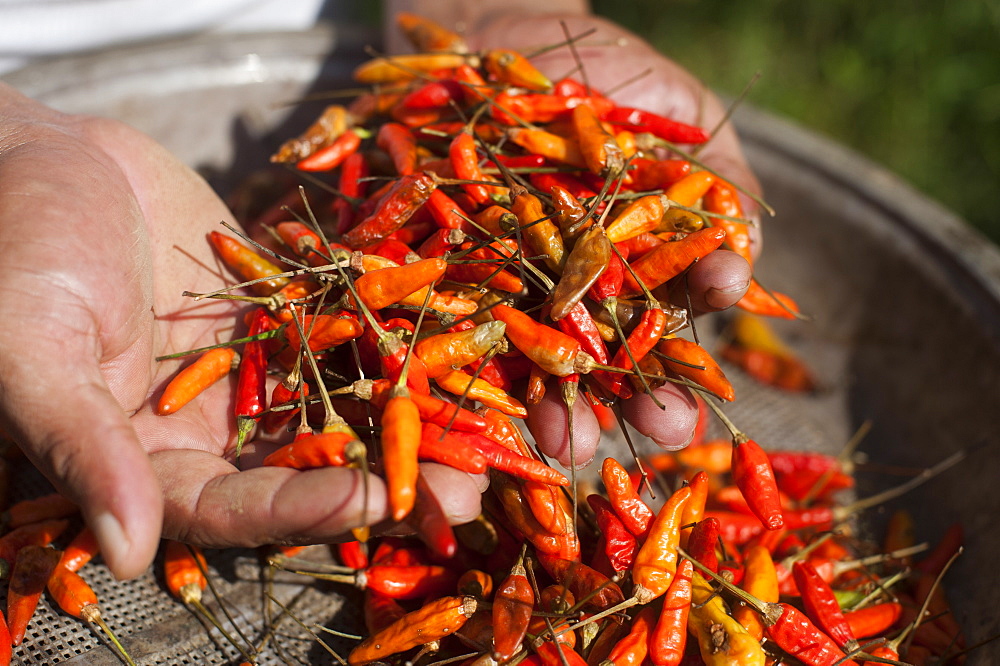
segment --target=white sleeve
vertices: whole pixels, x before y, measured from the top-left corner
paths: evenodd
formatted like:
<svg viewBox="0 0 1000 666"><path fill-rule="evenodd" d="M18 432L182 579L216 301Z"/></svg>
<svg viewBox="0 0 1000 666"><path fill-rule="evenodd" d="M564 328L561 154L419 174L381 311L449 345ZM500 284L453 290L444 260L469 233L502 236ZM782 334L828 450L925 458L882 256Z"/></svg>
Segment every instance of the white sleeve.
<svg viewBox="0 0 1000 666"><path fill-rule="evenodd" d="M131 42L208 31L301 30L314 25L322 6L322 0L0 0L0 74L34 58L63 55Z"/></svg>

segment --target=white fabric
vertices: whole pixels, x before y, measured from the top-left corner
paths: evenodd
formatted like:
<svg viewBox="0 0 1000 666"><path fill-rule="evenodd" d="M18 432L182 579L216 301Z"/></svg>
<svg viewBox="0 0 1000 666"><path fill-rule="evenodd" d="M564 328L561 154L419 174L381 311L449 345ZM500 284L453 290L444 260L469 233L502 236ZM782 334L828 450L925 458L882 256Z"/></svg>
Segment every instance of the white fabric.
<svg viewBox="0 0 1000 666"><path fill-rule="evenodd" d="M0 0L0 74L21 66L33 58L63 55L131 42L208 31L228 32L263 30L301 30L314 25L323 0Z"/></svg>

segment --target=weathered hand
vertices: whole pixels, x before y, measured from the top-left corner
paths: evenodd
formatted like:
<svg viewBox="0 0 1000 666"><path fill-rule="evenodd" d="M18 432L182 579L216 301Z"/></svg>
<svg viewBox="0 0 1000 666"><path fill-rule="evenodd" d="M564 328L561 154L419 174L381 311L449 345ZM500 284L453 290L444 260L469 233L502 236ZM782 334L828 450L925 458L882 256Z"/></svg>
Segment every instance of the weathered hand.
<svg viewBox="0 0 1000 666"><path fill-rule="evenodd" d="M373 475L366 516L359 473L340 468L308 471L252 467L273 445L252 443L245 448L243 473L230 463L235 437L230 382L221 382L174 415L163 417L152 412L156 397L182 362L154 362L157 356L213 344L237 326L241 308L224 301L193 301L181 295L184 290L211 291L225 282L205 236L231 215L205 182L149 138L115 121L59 114L0 84L0 278L5 288L0 293L0 423L59 490L78 503L97 534L105 560L119 578L138 576L153 559L160 535L208 546L253 545L281 542L318 542L334 539L352 527L381 520L386 514L384 486ZM470 476L435 466L427 473L447 511L457 520L469 520L478 513L478 488Z"/></svg>

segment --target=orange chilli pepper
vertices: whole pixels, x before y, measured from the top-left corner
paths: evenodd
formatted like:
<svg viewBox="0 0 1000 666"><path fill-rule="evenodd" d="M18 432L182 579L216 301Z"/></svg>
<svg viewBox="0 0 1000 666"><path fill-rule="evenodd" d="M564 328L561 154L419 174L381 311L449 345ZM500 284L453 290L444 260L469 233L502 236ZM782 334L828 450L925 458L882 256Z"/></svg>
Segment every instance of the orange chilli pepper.
<svg viewBox="0 0 1000 666"><path fill-rule="evenodd" d="M697 171L688 174L668 188L665 195L670 201L680 205L689 207L693 206L707 193L709 189L717 180L713 174L707 171Z"/></svg>
<svg viewBox="0 0 1000 666"><path fill-rule="evenodd" d="M720 179L716 179L703 197L703 206L706 212L717 213L732 218L743 218L743 211L736 189L729 183ZM709 219L712 225L721 227L726 230L726 246L744 258L749 263L753 266L753 258L750 245L749 225L735 220L718 217L713 217Z"/></svg>
<svg viewBox="0 0 1000 666"><path fill-rule="evenodd" d="M414 354L424 362L428 377L432 378L461 367L479 359L502 340L506 327L502 321L492 321L459 332L442 333L422 339L414 345Z"/></svg>
<svg viewBox="0 0 1000 666"><path fill-rule="evenodd" d="M49 593L63 611L73 616L94 624L98 625L111 641L129 666L135 666L134 662L104 620L99 607L97 597L93 590L80 575L58 565L47 582L47 588Z"/></svg>
<svg viewBox="0 0 1000 666"><path fill-rule="evenodd" d="M79 513L79 507L73 502L58 492L53 492L36 498L21 500L8 507L2 514L2 524L8 530L43 521L73 516Z"/></svg>
<svg viewBox="0 0 1000 666"><path fill-rule="evenodd" d="M724 240L725 230L710 227L696 231L677 241L663 243L630 265L636 276L635 279L629 271L624 274L621 295L626 298L639 295L642 291L636 278L644 284L648 289L652 289L679 275L693 262L718 248Z"/></svg>
<svg viewBox="0 0 1000 666"><path fill-rule="evenodd" d="M624 168L625 156L614 135L605 129L592 106L582 104L573 108L571 113L572 123L580 150L587 168L595 175L616 174Z"/></svg>
<svg viewBox="0 0 1000 666"><path fill-rule="evenodd" d="M239 364L237 352L231 348L219 348L205 352L197 360L180 371L167 385L157 404L156 412L160 415L168 415L174 413L203 392L209 387L229 374Z"/></svg>
<svg viewBox="0 0 1000 666"><path fill-rule="evenodd" d="M609 654L608 659L615 666L641 666L649 652L650 637L656 625L657 610L652 606L648 606L641 609L633 619L629 633L618 642Z"/></svg>
<svg viewBox="0 0 1000 666"><path fill-rule="evenodd" d="M15 529L0 537L0 579L8 576L11 568L15 562L17 554L21 549L29 545L47 546L63 532L70 523L65 519L54 519L29 524Z"/></svg>
<svg viewBox="0 0 1000 666"><path fill-rule="evenodd" d="M693 566L690 560L683 559L664 596L663 603L656 625L651 635L649 655L654 666L679 666L684 656L688 632L688 621L692 599Z"/></svg>
<svg viewBox="0 0 1000 666"><path fill-rule="evenodd" d="M363 325L354 316L321 314L319 315L304 315L301 320L303 331L308 335L309 347L311 351L318 352L338 346L361 336L364 331ZM301 351L302 345L301 337L297 326L291 325L285 328L285 336L290 346L297 351Z"/></svg>
<svg viewBox="0 0 1000 666"><path fill-rule="evenodd" d="M527 411L523 404L500 389L483 380L472 377L457 369L439 376L435 379L435 383L441 388L455 395L466 397L498 410L505 414L519 418L527 417Z"/></svg>
<svg viewBox="0 0 1000 666"><path fill-rule="evenodd" d="M381 442L391 516L396 521L402 521L411 511L415 500L417 477L419 473L418 458L421 435L419 411L410 396L409 390L404 386L397 384L390 392L389 399L383 411L381 421L382 430Z"/></svg>
<svg viewBox="0 0 1000 666"><path fill-rule="evenodd" d="M398 175L403 176L413 173L416 167L417 159L417 143L416 138L411 130L402 124L389 122L381 125L376 136L376 145L391 156Z"/></svg>
<svg viewBox="0 0 1000 666"><path fill-rule="evenodd" d="M690 479L688 485L691 489L691 496L685 504L681 519L681 525L689 525L701 522L703 518L709 492L709 475L703 470L699 470ZM690 537L690 531L686 530L681 533L680 542L681 548L686 548Z"/></svg>
<svg viewBox="0 0 1000 666"><path fill-rule="evenodd" d="M164 546L164 575L168 590L185 604L196 604L201 601L203 591L209 584L202 570L207 568L207 564L201 551L196 547L172 540L166 540Z"/></svg>
<svg viewBox="0 0 1000 666"><path fill-rule="evenodd" d="M754 546L747 550L744 560L744 578L742 582L743 589L757 598L767 602L777 602L780 596L777 573L771 554L764 546ZM755 610L740 601L734 606L732 614L748 632L758 640L762 639L764 635L764 621Z"/></svg>
<svg viewBox="0 0 1000 666"><path fill-rule="evenodd" d="M580 168L586 168L586 162L578 144L573 140L539 129L531 129L518 127L509 129L507 133L508 140L532 154L540 155L552 161Z"/></svg>
<svg viewBox="0 0 1000 666"><path fill-rule="evenodd" d="M505 516L513 528L520 532L521 536L532 544L537 552L560 558L567 554L574 560L579 558L579 545L575 537L569 544L561 537L546 530L534 516L528 503L516 480L505 475L494 472L491 476L491 488L503 507ZM574 549L572 553L563 553L567 545Z"/></svg>
<svg viewBox="0 0 1000 666"><path fill-rule="evenodd" d="M665 202L661 196L648 195L635 200L628 204L607 226L607 237L613 243L622 242L646 232L651 231L657 227L666 210Z"/></svg>
<svg viewBox="0 0 1000 666"><path fill-rule="evenodd" d="M746 294L737 303L737 307L753 314L788 319L793 319L800 311L798 306L792 298L780 292L765 290L756 279L752 279Z"/></svg>
<svg viewBox="0 0 1000 666"><path fill-rule="evenodd" d="M449 158L456 177L461 180L474 182L462 183L461 187L478 204L487 205L496 203L496 199L507 199L507 188L488 184L494 180L490 177L484 174L480 168L475 139L469 131L462 131L452 140L449 150Z"/></svg>
<svg viewBox="0 0 1000 666"><path fill-rule="evenodd" d="M265 466L275 466L303 470L327 467L340 467L363 460L365 455L365 446L350 433L342 432L329 432L327 433L309 434L285 445L267 456L261 463Z"/></svg>
<svg viewBox="0 0 1000 666"><path fill-rule="evenodd" d="M99 546L95 535L91 529L85 526L80 531L66 547L58 564L73 571L77 571L97 555L99 551Z"/></svg>
<svg viewBox="0 0 1000 666"><path fill-rule="evenodd" d="M28 545L19 552L9 582L7 596L7 620L12 644L17 647L22 641L29 623L48 580L58 564L62 553L54 549L35 545Z"/></svg>
<svg viewBox="0 0 1000 666"><path fill-rule="evenodd" d="M643 605L665 594L677 570L681 520L684 506L691 494L690 488L685 486L672 494L661 508L651 526L645 542L637 554L632 574L635 585L633 596Z"/></svg>
<svg viewBox="0 0 1000 666"><path fill-rule="evenodd" d="M447 636L459 630L475 612L478 603L471 597L445 597L428 603L418 610L408 613L361 643L349 654L348 663L352 666L358 666L393 655Z"/></svg>
<svg viewBox="0 0 1000 666"><path fill-rule="evenodd" d="M289 277L272 277L283 273L282 269L266 258L258 254L231 237L213 230L209 235L209 240L225 264L245 281L255 281L251 287L258 295L267 296L276 292L288 283Z"/></svg>
<svg viewBox="0 0 1000 666"><path fill-rule="evenodd" d="M586 372L586 360L590 359L589 355L581 351L579 342L562 332L538 322L531 317L516 309L499 303L490 310L493 316L507 324L506 334L509 339L519 350L546 371L555 376L562 377L581 371Z"/></svg>
<svg viewBox="0 0 1000 666"><path fill-rule="evenodd" d="M396 22L406 37L418 52L435 52L464 53L468 51L468 47L464 39L458 34L427 18L406 12L398 12L395 17Z"/></svg>
<svg viewBox="0 0 1000 666"><path fill-rule="evenodd" d="M852 611L843 613L853 635L857 638L866 638L882 634L894 627L902 615L903 609L901 604L897 602L884 602Z"/></svg>
<svg viewBox="0 0 1000 666"><path fill-rule="evenodd" d="M355 69L352 75L355 81L364 84L384 84L410 80L416 75L412 72L430 74L437 70L457 67L465 63L466 56L458 53L424 53L420 54L409 54L375 58L362 64Z"/></svg>
<svg viewBox="0 0 1000 666"><path fill-rule="evenodd" d="M524 56L517 52L509 49L492 49L483 54L483 66L490 75L500 82L515 87L525 88L529 90L547 92L553 87L551 81L528 61Z"/></svg>
<svg viewBox="0 0 1000 666"><path fill-rule="evenodd" d="M380 269L366 272L355 280L354 285L360 299L370 310L378 310L403 301L407 297L441 279L447 267L447 262L441 258L430 258L399 266Z"/></svg>
<svg viewBox="0 0 1000 666"><path fill-rule="evenodd" d="M561 273L565 259L565 248L557 226L544 211L541 201L522 187L518 186L511 189L511 211L516 215L522 234L529 244L533 251L542 255L542 261L554 272Z"/></svg>
<svg viewBox="0 0 1000 666"><path fill-rule="evenodd" d="M661 359L671 371L696 383L727 401L732 401L735 397L734 389L718 364L704 348L692 341L677 337L660 340L655 347L662 354Z"/></svg>

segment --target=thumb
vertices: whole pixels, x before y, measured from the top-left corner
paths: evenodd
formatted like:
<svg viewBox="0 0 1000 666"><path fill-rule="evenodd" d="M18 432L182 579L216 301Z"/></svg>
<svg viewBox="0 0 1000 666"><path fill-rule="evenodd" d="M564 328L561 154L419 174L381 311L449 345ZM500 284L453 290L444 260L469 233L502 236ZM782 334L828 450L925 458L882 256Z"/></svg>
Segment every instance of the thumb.
<svg viewBox="0 0 1000 666"><path fill-rule="evenodd" d="M118 579L137 577L150 565L158 547L162 520L162 495L150 462L142 448L126 414L107 388L96 362L90 367L80 360L67 367L63 361L69 357L86 358L85 354L68 354L66 349L44 349L35 344L34 351L0 372L0 386L5 424L29 458L60 492L79 506L87 523L95 533L105 562Z"/></svg>

